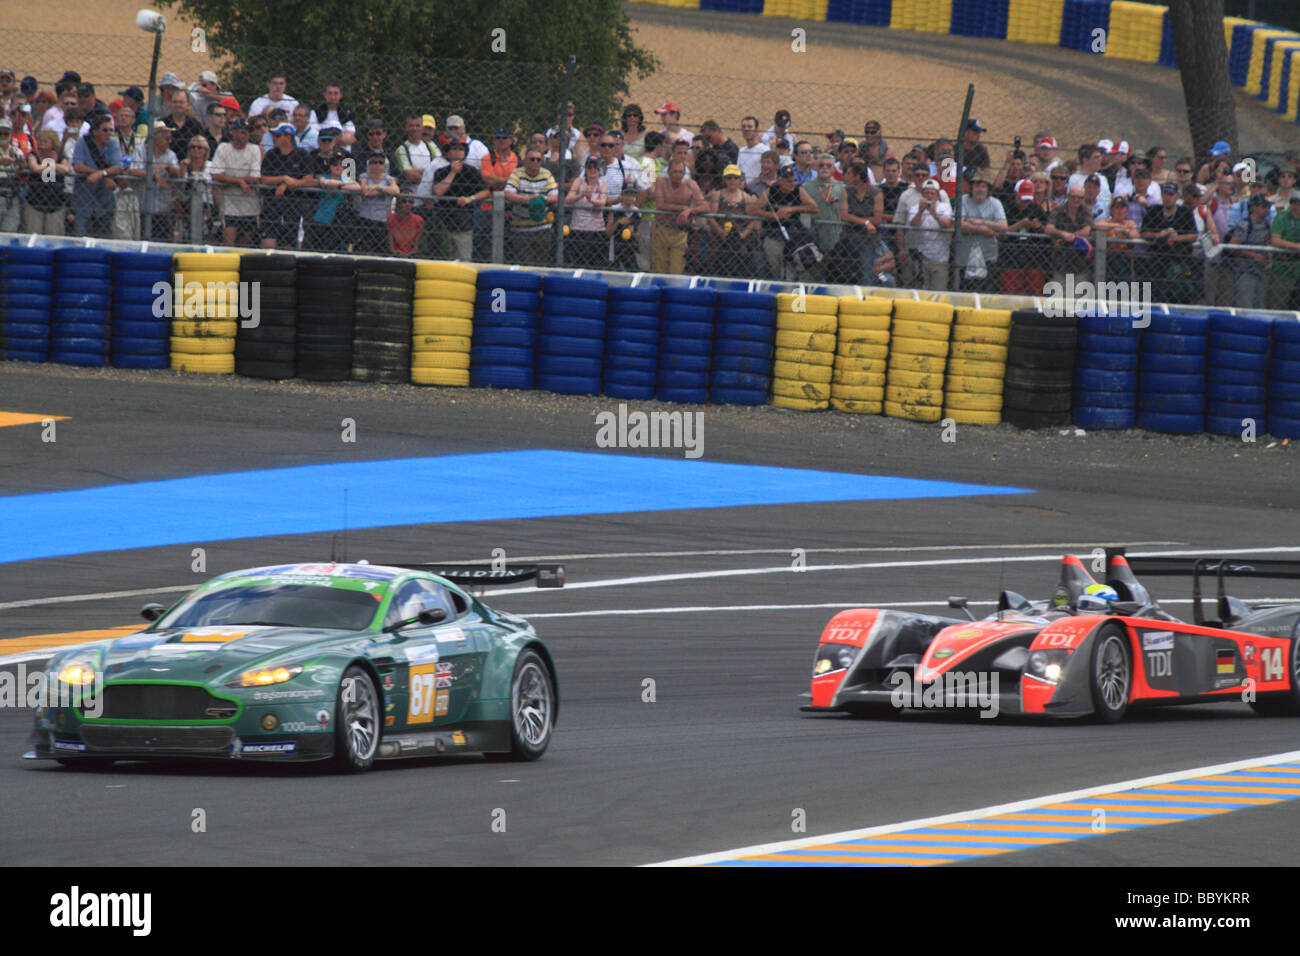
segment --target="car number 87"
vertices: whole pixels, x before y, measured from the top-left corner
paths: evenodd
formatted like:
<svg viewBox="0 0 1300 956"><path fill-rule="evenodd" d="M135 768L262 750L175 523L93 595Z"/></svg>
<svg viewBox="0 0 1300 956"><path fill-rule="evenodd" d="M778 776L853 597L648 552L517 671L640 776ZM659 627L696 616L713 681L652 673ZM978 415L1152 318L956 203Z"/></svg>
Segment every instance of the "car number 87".
<svg viewBox="0 0 1300 956"><path fill-rule="evenodd" d="M430 723L433 721L435 709L436 663L410 667L409 692L408 724Z"/></svg>

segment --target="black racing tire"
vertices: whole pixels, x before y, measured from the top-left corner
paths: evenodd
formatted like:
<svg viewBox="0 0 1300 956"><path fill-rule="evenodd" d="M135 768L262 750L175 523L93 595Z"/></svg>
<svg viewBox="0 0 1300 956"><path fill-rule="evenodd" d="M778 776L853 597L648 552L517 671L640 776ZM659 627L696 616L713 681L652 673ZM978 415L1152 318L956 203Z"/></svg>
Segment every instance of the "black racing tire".
<svg viewBox="0 0 1300 956"><path fill-rule="evenodd" d="M296 378L296 367L294 362L280 362L246 359L236 357L235 372L241 376L281 381Z"/></svg>
<svg viewBox="0 0 1300 956"><path fill-rule="evenodd" d="M1009 342L1010 347L1025 347L1037 350L1065 350L1072 353L1076 350L1078 332L1072 328L1050 328L1020 327L1010 335Z"/></svg>
<svg viewBox="0 0 1300 956"><path fill-rule="evenodd" d="M1089 664L1088 683L1094 707L1094 716L1100 723L1115 723L1122 719L1127 709L1134 676L1132 654L1127 634L1121 625L1106 624L1094 635Z"/></svg>
<svg viewBox="0 0 1300 956"><path fill-rule="evenodd" d="M517 658L511 682L511 713L510 732L511 750L507 752L489 753L485 755L489 760L532 761L540 758L547 748L553 733L556 708L555 683L546 661L535 651L526 648Z"/></svg>
<svg viewBox="0 0 1300 956"><path fill-rule="evenodd" d="M287 344L256 342L237 342L235 352L236 360L250 360L256 362L293 362L296 357L296 347L292 344Z"/></svg>
<svg viewBox="0 0 1300 956"><path fill-rule="evenodd" d="M1075 365L1075 348L1040 348L1023 345L1013 344L1009 347L1006 363L1009 368L1029 370L1062 370L1072 372Z"/></svg>
<svg viewBox="0 0 1300 956"><path fill-rule="evenodd" d="M1072 396L1069 391L1057 392L1035 389L1022 389L1008 386L1004 389L1003 400L1003 408L1052 413L1069 412L1072 407Z"/></svg>
<svg viewBox="0 0 1300 956"><path fill-rule="evenodd" d="M1035 310L1015 310L1012 314L1012 330L1023 327L1040 328L1076 328L1078 323L1077 317L1069 315L1049 316Z"/></svg>
<svg viewBox="0 0 1300 956"><path fill-rule="evenodd" d="M351 376L354 381L368 382L383 384L408 384L410 380L410 369L372 369L354 365L351 371Z"/></svg>
<svg viewBox="0 0 1300 956"><path fill-rule="evenodd" d="M1291 689L1283 694L1273 694L1250 702L1250 706L1261 716L1274 717L1300 716L1300 625L1291 640L1289 665L1290 669Z"/></svg>
<svg viewBox="0 0 1300 956"><path fill-rule="evenodd" d="M1072 417L1070 411L1030 411L1017 408L1004 406L1001 414L1003 422L1024 429L1036 429L1068 426L1072 424Z"/></svg>
<svg viewBox="0 0 1300 956"><path fill-rule="evenodd" d="M335 717L335 742L334 765L340 772L359 773L371 769L378 751L383 725L382 698L369 673L359 665L353 664L347 668L341 680L336 698Z"/></svg>

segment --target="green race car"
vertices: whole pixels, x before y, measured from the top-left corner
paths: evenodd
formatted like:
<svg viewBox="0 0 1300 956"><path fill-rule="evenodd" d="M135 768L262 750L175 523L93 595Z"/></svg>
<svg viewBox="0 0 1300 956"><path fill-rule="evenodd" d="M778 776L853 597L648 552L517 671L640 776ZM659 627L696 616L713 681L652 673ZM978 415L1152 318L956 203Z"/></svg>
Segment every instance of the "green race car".
<svg viewBox="0 0 1300 956"><path fill-rule="evenodd" d="M153 624L130 636L80 646L59 653L48 663L45 698L36 712L28 757L54 759L68 766L104 766L115 760L204 757L264 761L332 761L343 771L365 771L378 759L481 752L490 758L535 760L549 745L559 708L553 658L525 619L489 608L462 585L535 580L539 587L563 586L562 567L538 565L507 569L329 563L285 565L235 571L211 579L168 608L152 603L141 612Z"/></svg>

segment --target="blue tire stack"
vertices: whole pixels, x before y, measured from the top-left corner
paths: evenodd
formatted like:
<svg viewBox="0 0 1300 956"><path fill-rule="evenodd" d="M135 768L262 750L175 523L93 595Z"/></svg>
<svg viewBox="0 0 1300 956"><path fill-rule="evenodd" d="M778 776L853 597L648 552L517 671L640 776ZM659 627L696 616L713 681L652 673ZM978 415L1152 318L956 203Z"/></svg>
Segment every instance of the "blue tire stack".
<svg viewBox="0 0 1300 956"><path fill-rule="evenodd" d="M659 343L660 286L650 285L633 287L611 287L608 291L604 364L604 394L614 398L647 400L655 398Z"/></svg>
<svg viewBox="0 0 1300 956"><path fill-rule="evenodd" d="M54 270L52 249L41 247L8 246L0 248L0 329L3 335L3 357L8 360L43 362L49 361Z"/></svg>
<svg viewBox="0 0 1300 956"><path fill-rule="evenodd" d="M1080 318L1074 382L1074 422L1084 429L1123 429L1135 427L1137 419L1139 350L1140 336L1132 318L1104 316L1085 316Z"/></svg>
<svg viewBox="0 0 1300 956"><path fill-rule="evenodd" d="M772 293L758 293L742 291L723 291L718 294L709 383L711 401L724 404L763 405L769 402L776 322L776 295Z"/></svg>
<svg viewBox="0 0 1300 956"><path fill-rule="evenodd" d="M539 389L565 394L601 394L603 359L605 348L608 283L600 280L547 276L542 281L541 315L537 342L536 385Z"/></svg>
<svg viewBox="0 0 1300 956"><path fill-rule="evenodd" d="M656 381L658 399L670 402L707 403L717 292L711 288L683 288L663 287L660 298L660 331L658 363Z"/></svg>
<svg viewBox="0 0 1300 956"><path fill-rule="evenodd" d="M116 368L137 369L165 369L169 367L169 340L172 321L167 315L155 315L155 303L160 299L168 305L173 304L172 287L172 255L163 253L118 252L113 257L112 364ZM166 290L160 294L154 289L159 282L166 283Z"/></svg>
<svg viewBox="0 0 1300 956"><path fill-rule="evenodd" d="M1138 425L1146 430L1166 433L1187 434L1203 432L1206 394L1205 370L1208 345L1209 321L1208 317L1177 313L1151 315L1150 325L1142 337L1140 353L1139 402Z"/></svg>
<svg viewBox="0 0 1300 956"><path fill-rule="evenodd" d="M535 273L507 270L483 270L478 273L471 350L470 385L477 387L518 388L526 389L534 387L538 316L542 278Z"/></svg>
<svg viewBox="0 0 1300 956"><path fill-rule="evenodd" d="M110 341L110 317L112 302L112 253L105 249L74 247L65 247L54 251L55 276L51 330L51 360L59 363L82 366L103 366L107 364Z"/></svg>
<svg viewBox="0 0 1300 956"><path fill-rule="evenodd" d="M1206 431L1223 435L1241 435L1248 426L1256 436L1265 433L1267 421L1269 348L1273 323L1271 319L1245 316L1234 316L1226 312L1212 311L1209 315L1210 332L1207 359L1207 392Z"/></svg>
<svg viewBox="0 0 1300 956"><path fill-rule="evenodd" d="M1280 318L1273 323L1272 358L1269 365L1268 386L1268 432L1277 437L1300 440L1300 322L1289 318Z"/></svg>

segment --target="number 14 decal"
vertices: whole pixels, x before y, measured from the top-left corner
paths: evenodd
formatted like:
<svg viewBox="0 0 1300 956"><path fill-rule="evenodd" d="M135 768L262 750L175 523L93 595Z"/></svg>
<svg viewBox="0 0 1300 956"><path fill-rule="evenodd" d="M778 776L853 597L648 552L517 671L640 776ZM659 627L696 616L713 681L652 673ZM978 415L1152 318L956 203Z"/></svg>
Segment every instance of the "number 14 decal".
<svg viewBox="0 0 1300 956"><path fill-rule="evenodd" d="M1284 675L1282 648L1276 646L1263 648L1260 653L1262 669L1262 680L1267 681L1283 680Z"/></svg>

